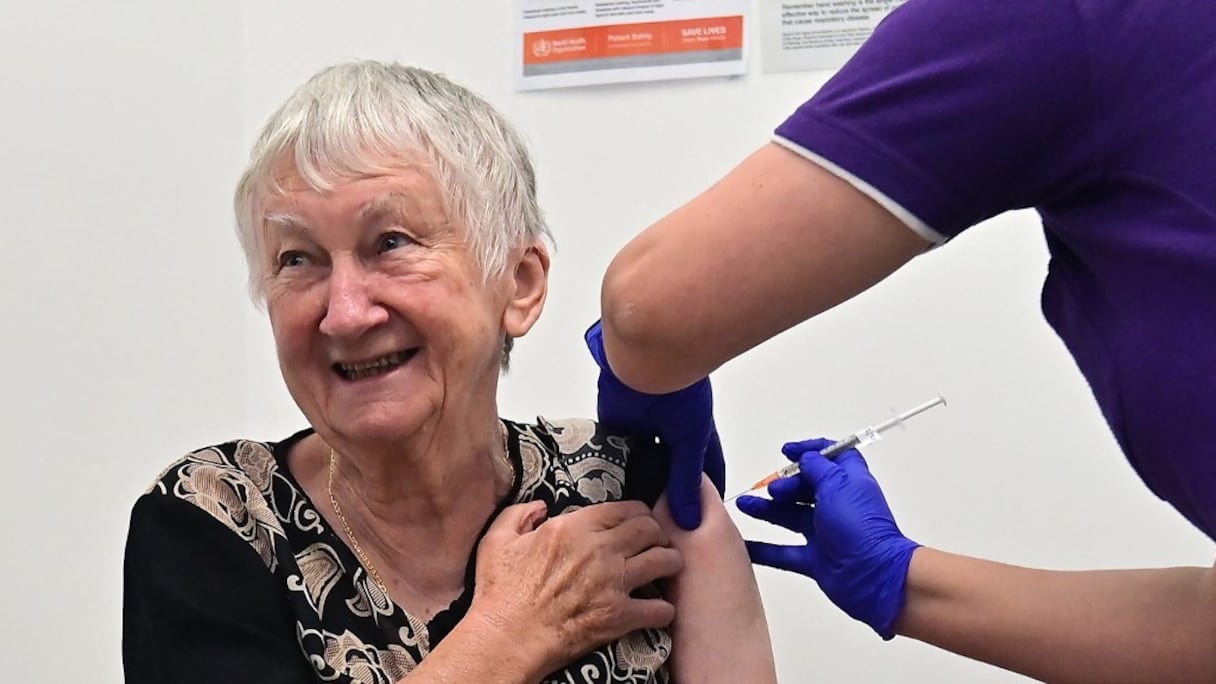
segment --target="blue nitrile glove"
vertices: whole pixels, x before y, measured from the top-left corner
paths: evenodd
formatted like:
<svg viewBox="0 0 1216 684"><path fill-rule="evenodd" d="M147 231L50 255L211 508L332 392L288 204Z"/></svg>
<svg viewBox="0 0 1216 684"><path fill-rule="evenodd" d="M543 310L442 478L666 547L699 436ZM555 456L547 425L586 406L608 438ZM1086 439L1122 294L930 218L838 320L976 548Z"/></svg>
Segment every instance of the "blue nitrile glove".
<svg viewBox="0 0 1216 684"><path fill-rule="evenodd" d="M669 507L674 521L683 529L690 530L699 526L701 519L700 482L703 471L722 495L725 484L725 463L712 412L712 392L709 379L705 378L683 389L668 394L648 394L630 388L617 378L608 364L603 344L601 323L597 321L585 332L585 340L592 356L600 368L597 405L598 419L605 427L627 433L655 435L671 449L672 461L667 493Z"/></svg>
<svg viewBox="0 0 1216 684"><path fill-rule="evenodd" d="M832 462L818 452L833 443L829 440L821 439L783 445L783 454L800 463L801 473L769 484L770 500L753 496L740 497L737 505L745 514L805 535L806 546L786 546L750 541L746 542L752 562L805 575L815 580L831 601L852 617L867 624L886 640L894 637L893 627L903 607L909 564L917 544L901 534L881 490L861 454L855 450L844 451Z"/></svg>

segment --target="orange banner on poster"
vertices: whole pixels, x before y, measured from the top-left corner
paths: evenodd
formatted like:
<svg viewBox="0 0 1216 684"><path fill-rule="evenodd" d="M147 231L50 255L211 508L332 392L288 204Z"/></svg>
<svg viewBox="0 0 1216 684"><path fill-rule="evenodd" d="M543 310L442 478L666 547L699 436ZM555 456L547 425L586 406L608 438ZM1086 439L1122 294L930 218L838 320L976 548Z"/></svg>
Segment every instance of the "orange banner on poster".
<svg viewBox="0 0 1216 684"><path fill-rule="evenodd" d="M719 17L632 24L599 26L524 33L524 64L529 65L576 60L700 51L739 49L743 47L743 16L725 16Z"/></svg>

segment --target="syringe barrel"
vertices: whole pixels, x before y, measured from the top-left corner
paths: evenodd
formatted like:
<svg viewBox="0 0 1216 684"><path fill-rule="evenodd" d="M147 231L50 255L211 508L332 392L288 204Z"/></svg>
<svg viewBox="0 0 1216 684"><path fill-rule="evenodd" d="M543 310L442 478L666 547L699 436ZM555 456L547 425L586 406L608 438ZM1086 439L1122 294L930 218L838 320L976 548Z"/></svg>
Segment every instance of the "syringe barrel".
<svg viewBox="0 0 1216 684"><path fill-rule="evenodd" d="M856 433L844 439L838 441L830 445L820 452L825 458L832 459L841 453L855 446L859 443L860 439Z"/></svg>

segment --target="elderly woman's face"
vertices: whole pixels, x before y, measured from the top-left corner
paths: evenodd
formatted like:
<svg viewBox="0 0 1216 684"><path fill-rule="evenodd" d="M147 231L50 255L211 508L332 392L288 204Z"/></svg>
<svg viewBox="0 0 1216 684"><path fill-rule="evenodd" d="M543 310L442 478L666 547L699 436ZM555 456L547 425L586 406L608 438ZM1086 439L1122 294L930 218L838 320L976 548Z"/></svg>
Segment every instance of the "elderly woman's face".
<svg viewBox="0 0 1216 684"><path fill-rule="evenodd" d="M284 194L268 197L264 203L264 255L267 302L282 372L289 390L312 424L351 440L395 440L432 425L445 416L459 421L461 413L495 397L505 314L510 301L510 275L485 282L466 241L465 228L447 215L439 187L425 170L406 167L390 174L345 181L325 193L316 192L295 176L287 178Z"/></svg>

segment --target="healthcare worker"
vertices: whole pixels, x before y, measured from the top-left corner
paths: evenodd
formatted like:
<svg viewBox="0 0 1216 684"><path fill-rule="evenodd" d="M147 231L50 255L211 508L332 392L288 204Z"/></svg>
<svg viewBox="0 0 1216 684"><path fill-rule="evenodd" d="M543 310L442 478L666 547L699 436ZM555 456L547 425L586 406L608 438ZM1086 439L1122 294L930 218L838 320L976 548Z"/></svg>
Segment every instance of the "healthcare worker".
<svg viewBox="0 0 1216 684"><path fill-rule="evenodd" d="M858 294L919 254L1004 211L1033 207L1040 214L1052 259L1042 295L1043 313L1076 360L1124 453L1147 487L1212 538L1216 532L1216 1L1201 0L910 0L890 15L849 63L777 128L774 138L708 189L634 238L613 260L602 287L602 320L586 336L599 367L599 413L605 424L656 433L674 449L671 496L679 524L697 526L696 482L703 467L721 489L724 471L712 415L708 373L751 347ZM802 474L770 486L771 499L741 498L743 512L805 534L806 546L750 545L753 561L811 576L835 604L885 637L901 634L1044 680L1079 682L1216 682L1216 569L1192 568L1094 572L1050 572L1007 566L922 547L902 535L862 457L853 450L831 463L818 453L827 441L785 445L786 455L801 462Z"/></svg>

